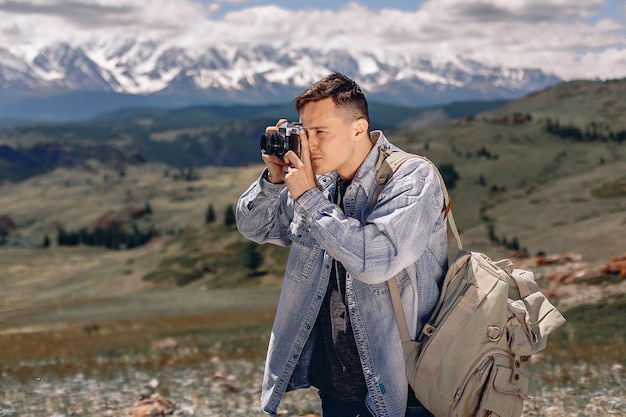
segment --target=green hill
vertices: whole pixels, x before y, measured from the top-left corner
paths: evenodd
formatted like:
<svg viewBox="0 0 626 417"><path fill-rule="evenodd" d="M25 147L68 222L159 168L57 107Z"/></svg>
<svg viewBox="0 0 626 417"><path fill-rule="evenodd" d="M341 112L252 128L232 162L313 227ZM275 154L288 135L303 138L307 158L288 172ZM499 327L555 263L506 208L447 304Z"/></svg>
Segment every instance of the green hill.
<svg viewBox="0 0 626 417"><path fill-rule="evenodd" d="M580 81L565 83L506 105L498 109L458 120L445 126L403 132L394 137L395 142L407 150L426 155L439 165L452 165L460 177L452 191L453 205L459 225L468 241L479 241L491 236L510 243L514 238L533 255L539 251L558 252L575 251L593 259L605 258L626 249L626 122L623 116L626 104L626 80L604 82Z"/></svg>

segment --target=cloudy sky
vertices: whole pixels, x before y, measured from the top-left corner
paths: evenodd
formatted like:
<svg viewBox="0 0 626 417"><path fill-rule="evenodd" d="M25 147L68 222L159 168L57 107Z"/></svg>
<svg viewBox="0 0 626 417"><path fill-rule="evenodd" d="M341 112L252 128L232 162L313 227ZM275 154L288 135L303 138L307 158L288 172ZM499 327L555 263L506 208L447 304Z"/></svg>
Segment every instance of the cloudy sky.
<svg viewBox="0 0 626 417"><path fill-rule="evenodd" d="M0 0L0 45L13 51L33 49L51 42L62 41L73 43L89 40L101 40L118 34L157 39L186 46L201 46L231 43L267 43L305 47L365 49L383 54L388 51L395 52L420 53L443 59L459 55L491 65L540 68L566 79L587 78L626 78L626 0L387 0L383 1L301 0L260 1L254 0Z"/></svg>

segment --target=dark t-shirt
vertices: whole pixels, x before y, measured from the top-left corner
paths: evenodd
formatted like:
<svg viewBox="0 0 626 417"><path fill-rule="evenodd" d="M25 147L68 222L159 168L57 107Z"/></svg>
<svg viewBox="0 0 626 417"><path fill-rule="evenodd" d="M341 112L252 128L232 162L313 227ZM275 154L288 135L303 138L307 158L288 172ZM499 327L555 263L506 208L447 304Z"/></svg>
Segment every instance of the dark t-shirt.
<svg viewBox="0 0 626 417"><path fill-rule="evenodd" d="M309 375L311 384L326 394L344 401L363 401L367 393L367 389L353 332L348 311L345 291L346 285L346 271L341 263L334 261L326 294L321 307L316 323L317 335ZM336 202L343 209L342 197L351 182L339 180L337 185Z"/></svg>

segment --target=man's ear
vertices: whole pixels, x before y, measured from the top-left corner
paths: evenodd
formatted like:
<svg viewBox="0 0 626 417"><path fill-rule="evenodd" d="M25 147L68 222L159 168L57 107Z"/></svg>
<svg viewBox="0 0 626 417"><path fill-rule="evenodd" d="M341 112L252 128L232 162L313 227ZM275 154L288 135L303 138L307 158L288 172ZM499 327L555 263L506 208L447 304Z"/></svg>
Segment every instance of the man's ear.
<svg viewBox="0 0 626 417"><path fill-rule="evenodd" d="M369 135L369 124L367 120L365 118L361 117L362 118L359 118L353 122L353 130L355 134L355 136L360 136L363 134Z"/></svg>

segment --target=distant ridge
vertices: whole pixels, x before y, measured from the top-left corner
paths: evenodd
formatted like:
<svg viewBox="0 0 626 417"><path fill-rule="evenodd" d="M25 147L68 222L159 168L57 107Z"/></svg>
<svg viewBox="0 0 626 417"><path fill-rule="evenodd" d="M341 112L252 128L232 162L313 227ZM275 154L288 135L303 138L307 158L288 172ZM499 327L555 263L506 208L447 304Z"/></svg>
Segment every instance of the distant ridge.
<svg viewBox="0 0 626 417"><path fill-rule="evenodd" d="M235 105L221 106L215 105L195 106L173 109L141 107L118 110L78 122L53 123L42 121L28 125L23 124L0 133L0 146L4 146L4 153L0 153L0 180L18 181L60 167L74 167L84 165L89 158L114 167L145 162L163 163L178 168L210 166L241 166L259 162L259 139L266 126L275 123L280 116L296 121L298 116L292 102L272 105ZM469 115L501 106L505 101L465 102L430 108L415 108L374 102L370 103L372 129L391 131L409 128L416 125L420 126L442 124L464 115Z"/></svg>

